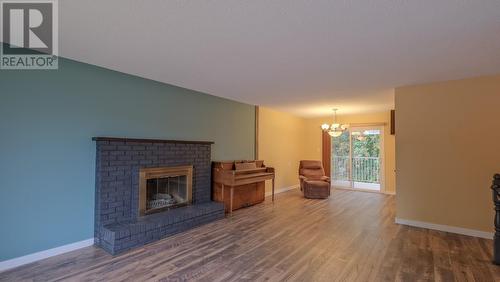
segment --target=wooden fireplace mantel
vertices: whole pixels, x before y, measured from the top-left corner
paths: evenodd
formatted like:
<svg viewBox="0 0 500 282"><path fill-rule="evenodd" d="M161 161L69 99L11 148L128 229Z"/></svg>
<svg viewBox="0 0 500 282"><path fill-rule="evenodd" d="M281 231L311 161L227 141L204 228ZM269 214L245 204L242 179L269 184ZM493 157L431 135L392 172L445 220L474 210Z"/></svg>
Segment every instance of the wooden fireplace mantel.
<svg viewBox="0 0 500 282"><path fill-rule="evenodd" d="M168 143L189 144L214 144L214 142L212 141L195 141L177 140L173 140L151 139L130 138L116 137L92 137L93 142L94 141L106 141L127 142L132 142L153 143Z"/></svg>

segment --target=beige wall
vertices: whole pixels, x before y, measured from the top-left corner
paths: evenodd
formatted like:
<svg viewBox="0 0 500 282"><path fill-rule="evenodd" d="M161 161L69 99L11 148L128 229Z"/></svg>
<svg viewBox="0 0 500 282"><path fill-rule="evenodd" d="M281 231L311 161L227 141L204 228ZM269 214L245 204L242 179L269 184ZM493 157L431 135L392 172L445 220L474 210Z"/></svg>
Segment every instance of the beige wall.
<svg viewBox="0 0 500 282"><path fill-rule="evenodd" d="M385 161L384 166L385 171L384 175L385 191L388 193L395 193L396 189L395 180L395 139L393 135L390 135L390 111L371 114L349 115L338 115L338 121L342 123L354 124L357 123L385 123L384 132L384 157ZM320 118L306 119L307 126L306 155L311 158L321 160L322 143L321 136L321 124L326 123L332 123L334 117L324 117Z"/></svg>
<svg viewBox="0 0 500 282"><path fill-rule="evenodd" d="M396 134L397 182L397 218L414 220L491 232L493 227L493 210L490 187L493 174L500 171L500 76L486 77L396 88Z"/></svg>
<svg viewBox="0 0 500 282"><path fill-rule="evenodd" d="M258 125L259 129L258 136L258 158L264 160L266 165L276 169L276 178L275 189L287 188L291 186L298 185L298 165L300 160L306 157L305 150L306 146L304 134L306 124L304 119L293 115L277 111L263 107L259 107L259 118ZM266 191L270 192L270 183L266 183Z"/></svg>

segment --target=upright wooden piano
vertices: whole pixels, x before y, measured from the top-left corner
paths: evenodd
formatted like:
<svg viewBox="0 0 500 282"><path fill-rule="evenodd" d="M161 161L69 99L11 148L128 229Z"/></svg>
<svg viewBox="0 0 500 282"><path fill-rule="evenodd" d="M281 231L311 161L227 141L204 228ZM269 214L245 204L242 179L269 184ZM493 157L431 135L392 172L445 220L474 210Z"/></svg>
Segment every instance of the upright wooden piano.
<svg viewBox="0 0 500 282"><path fill-rule="evenodd" d="M260 160L252 160L250 161L233 161L213 162L212 168L213 182L213 200L225 203L225 211L230 213L234 210L256 204L264 201L265 195L265 180L272 180L272 199L274 202L274 183L275 173L274 168L264 166L264 161Z"/></svg>

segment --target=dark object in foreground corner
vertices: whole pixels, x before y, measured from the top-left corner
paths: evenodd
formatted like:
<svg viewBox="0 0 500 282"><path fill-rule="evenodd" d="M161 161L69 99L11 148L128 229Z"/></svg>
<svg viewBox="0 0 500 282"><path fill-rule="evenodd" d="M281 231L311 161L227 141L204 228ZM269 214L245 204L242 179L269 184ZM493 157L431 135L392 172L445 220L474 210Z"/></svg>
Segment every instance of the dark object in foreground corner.
<svg viewBox="0 0 500 282"><path fill-rule="evenodd" d="M495 227L494 242L493 259L493 263L500 266L500 174L495 174L493 180L493 184L491 188L493 193L492 194L495 207L495 222L494 220Z"/></svg>

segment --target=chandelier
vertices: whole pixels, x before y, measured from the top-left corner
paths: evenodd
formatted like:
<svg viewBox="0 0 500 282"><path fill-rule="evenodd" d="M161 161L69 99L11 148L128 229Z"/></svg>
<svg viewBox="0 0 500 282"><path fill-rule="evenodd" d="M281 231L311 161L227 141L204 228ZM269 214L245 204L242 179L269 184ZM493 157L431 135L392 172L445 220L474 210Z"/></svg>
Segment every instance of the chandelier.
<svg viewBox="0 0 500 282"><path fill-rule="evenodd" d="M335 137L339 137L348 127L348 125L346 124L341 124L337 122L337 110L339 109L333 109L334 113L334 123L330 125L326 124L326 123L321 126L322 130L328 133L330 136Z"/></svg>

